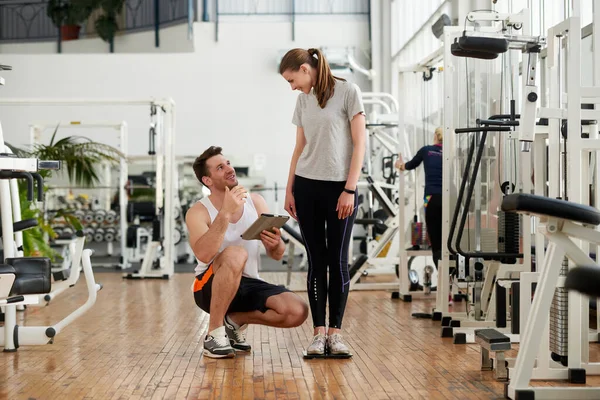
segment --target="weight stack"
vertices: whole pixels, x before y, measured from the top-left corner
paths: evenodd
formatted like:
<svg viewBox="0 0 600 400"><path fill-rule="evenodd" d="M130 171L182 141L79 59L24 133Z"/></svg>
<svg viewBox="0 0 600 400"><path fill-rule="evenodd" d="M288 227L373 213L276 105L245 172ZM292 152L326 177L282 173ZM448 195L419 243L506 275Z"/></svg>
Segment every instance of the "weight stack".
<svg viewBox="0 0 600 400"><path fill-rule="evenodd" d="M551 307L550 314L549 334L550 336L550 349L553 354L553 358L556 362L556 356L559 356L563 362L568 355L568 291L564 288L556 288ZM560 276L566 276L568 269L568 259L565 257L563 261L560 273Z"/></svg>
<svg viewBox="0 0 600 400"><path fill-rule="evenodd" d="M507 213L499 210L498 215L498 251L501 253L519 253L520 247L520 216L516 213ZM514 257L505 257L500 261L504 264L516 264L518 258Z"/></svg>

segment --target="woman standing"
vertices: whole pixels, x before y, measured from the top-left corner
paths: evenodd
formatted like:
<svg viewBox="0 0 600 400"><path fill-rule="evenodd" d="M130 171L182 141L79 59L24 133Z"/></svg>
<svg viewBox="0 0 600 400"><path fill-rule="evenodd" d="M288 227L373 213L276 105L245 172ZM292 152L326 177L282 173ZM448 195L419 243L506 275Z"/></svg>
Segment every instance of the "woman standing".
<svg viewBox="0 0 600 400"><path fill-rule="evenodd" d="M443 160L442 156L443 142L443 129L439 127L434 131L433 145L428 145L421 148L411 161L403 163L401 154L396 162L396 167L401 170L413 170L423 163L425 171L425 179L424 202L426 213L425 217L427 230L431 244L433 258L436 268L441 257L442 241L442 168Z"/></svg>
<svg viewBox="0 0 600 400"><path fill-rule="evenodd" d="M348 354L349 350L343 341L340 333L349 290L348 252L357 206L357 185L364 159L366 138L364 108L359 87L333 75L326 59L319 49L291 49L282 59L279 72L289 83L293 90L300 90L292 120L297 127L295 148L291 159L289 175L286 191L285 210L298 221L307 251L309 267L307 281L309 300L313 320L314 334L312 342L307 349L307 354L324 354L326 347L331 354ZM326 329L326 307L329 299L329 325Z"/></svg>

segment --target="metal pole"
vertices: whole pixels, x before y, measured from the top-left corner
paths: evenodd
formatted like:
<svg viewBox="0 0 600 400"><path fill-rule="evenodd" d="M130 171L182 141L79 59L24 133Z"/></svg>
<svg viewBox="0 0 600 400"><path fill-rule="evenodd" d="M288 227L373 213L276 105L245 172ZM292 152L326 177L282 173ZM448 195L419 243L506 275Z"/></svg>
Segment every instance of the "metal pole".
<svg viewBox="0 0 600 400"><path fill-rule="evenodd" d="M219 36L219 0L215 0L215 10L216 14L215 29L215 41L218 42Z"/></svg>
<svg viewBox="0 0 600 400"><path fill-rule="evenodd" d="M202 21L205 22L209 22L210 20L208 9L208 0L203 0L203 12Z"/></svg>
<svg viewBox="0 0 600 400"><path fill-rule="evenodd" d="M295 41L295 32L296 12L296 4L295 0L292 0L292 9L291 16L292 22L291 20L292 36L292 41Z"/></svg>
<svg viewBox="0 0 600 400"><path fill-rule="evenodd" d="M160 9L159 0L154 0L154 14L155 36L155 47L159 47L160 45L159 31L160 29Z"/></svg>

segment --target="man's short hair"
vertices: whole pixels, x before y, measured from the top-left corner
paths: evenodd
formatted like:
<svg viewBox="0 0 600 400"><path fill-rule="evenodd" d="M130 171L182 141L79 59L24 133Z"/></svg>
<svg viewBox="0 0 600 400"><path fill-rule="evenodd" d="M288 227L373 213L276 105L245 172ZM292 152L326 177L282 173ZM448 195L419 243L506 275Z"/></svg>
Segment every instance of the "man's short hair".
<svg viewBox="0 0 600 400"><path fill-rule="evenodd" d="M198 180L203 184L202 178L206 176L210 176L208 168L206 164L207 160L214 156L218 155L222 155L222 147L212 146L207 149L199 156L195 160L193 165L193 169Z"/></svg>

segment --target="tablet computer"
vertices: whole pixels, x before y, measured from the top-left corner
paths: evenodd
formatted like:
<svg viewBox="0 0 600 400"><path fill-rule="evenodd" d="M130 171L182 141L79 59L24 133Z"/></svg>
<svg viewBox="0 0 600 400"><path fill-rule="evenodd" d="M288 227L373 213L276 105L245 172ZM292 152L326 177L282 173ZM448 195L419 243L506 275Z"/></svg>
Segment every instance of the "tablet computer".
<svg viewBox="0 0 600 400"><path fill-rule="evenodd" d="M260 235L263 230L270 230L273 228L280 228L288 221L290 217L281 215L265 214L264 213L240 236L245 240L260 240Z"/></svg>

